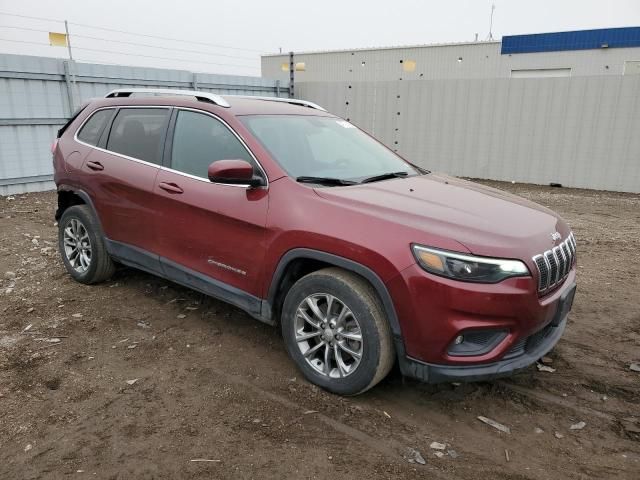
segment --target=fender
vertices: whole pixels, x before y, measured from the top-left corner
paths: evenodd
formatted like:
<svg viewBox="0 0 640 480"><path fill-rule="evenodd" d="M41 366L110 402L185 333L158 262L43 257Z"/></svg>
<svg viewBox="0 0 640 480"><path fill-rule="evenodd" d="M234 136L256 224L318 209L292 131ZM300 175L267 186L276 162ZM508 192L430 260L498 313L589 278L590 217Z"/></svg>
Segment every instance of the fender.
<svg viewBox="0 0 640 480"><path fill-rule="evenodd" d="M57 189L58 192L64 191L73 193L80 197L91 210L95 220L96 220L100 228L101 232L103 232L102 225L96 209L90 195L83 190L75 188L65 184L60 184ZM55 215L57 221L61 216L61 212L57 211Z"/></svg>
<svg viewBox="0 0 640 480"><path fill-rule="evenodd" d="M404 354L404 346L400 326L394 305L390 295L385 285L377 274L369 268L361 264L340 256L316 250L305 248L295 248L285 253L281 258L273 274L268 293L267 298L263 303L263 316L270 316L272 306L273 306L279 283L285 272L287 267L293 260L302 258L316 260L340 267L353 272L363 277L369 281L376 291L382 301L384 310L392 332L397 349L397 355ZM266 309L270 315L266 315Z"/></svg>

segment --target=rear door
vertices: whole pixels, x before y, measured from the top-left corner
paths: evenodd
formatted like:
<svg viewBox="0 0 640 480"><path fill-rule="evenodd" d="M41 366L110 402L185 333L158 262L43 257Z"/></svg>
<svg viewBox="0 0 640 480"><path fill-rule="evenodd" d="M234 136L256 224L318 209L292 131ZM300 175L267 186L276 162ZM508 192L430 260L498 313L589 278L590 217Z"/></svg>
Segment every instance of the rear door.
<svg viewBox="0 0 640 480"><path fill-rule="evenodd" d="M194 110L176 109L167 149L169 165L160 171L156 179L155 192L158 198L156 224L160 252L166 273L173 277L185 275L182 281L216 295L217 292L203 288L197 283L213 280L214 288L221 288L233 296L236 288L257 298L261 293L258 283L259 271L264 255L264 238L268 201L268 189L211 183L206 176L209 163L225 159L242 159L252 164L257 174L266 176L249 150L227 124L211 114ZM242 304L238 299L230 299L233 303Z"/></svg>
<svg viewBox="0 0 640 480"><path fill-rule="evenodd" d="M144 259L157 250L156 238L154 234L154 223L155 207L153 199L153 188L155 179L159 171L171 109L167 107L119 107L110 125L102 135L99 143L86 158L82 166L83 173L88 176L92 191L91 195L100 218L104 232L110 243L110 247L116 255L137 264L143 268L157 270L157 258L148 265ZM77 136L80 141L83 133L82 128Z"/></svg>

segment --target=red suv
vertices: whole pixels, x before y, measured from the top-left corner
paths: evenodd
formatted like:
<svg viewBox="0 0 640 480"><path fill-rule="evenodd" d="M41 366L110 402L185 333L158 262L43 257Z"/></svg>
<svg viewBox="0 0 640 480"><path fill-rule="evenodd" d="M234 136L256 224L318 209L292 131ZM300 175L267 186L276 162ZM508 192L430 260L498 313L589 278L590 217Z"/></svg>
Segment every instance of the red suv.
<svg viewBox="0 0 640 480"><path fill-rule="evenodd" d="M58 199L59 243L63 261L72 278L87 285L110 278L117 262L140 269L236 305L257 319L281 327L287 351L308 380L330 391L348 395L364 392L383 379L397 360L402 374L430 382L482 380L506 375L532 364L556 344L563 332L575 291L576 242L567 224L554 212L513 195L413 166L350 123L309 102L292 99L222 96L196 91L122 89L87 104L60 131L53 148Z"/></svg>

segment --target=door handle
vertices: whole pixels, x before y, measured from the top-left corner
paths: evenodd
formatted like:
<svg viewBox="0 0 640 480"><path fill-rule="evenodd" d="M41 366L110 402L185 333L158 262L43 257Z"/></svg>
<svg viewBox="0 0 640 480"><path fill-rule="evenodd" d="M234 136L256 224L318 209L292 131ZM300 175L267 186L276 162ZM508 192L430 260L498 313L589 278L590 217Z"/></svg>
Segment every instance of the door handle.
<svg viewBox="0 0 640 480"><path fill-rule="evenodd" d="M100 171L104 170L104 166L99 162L89 161L87 161L87 164L86 164L89 169L96 171Z"/></svg>
<svg viewBox="0 0 640 480"><path fill-rule="evenodd" d="M176 194L180 194L183 193L183 189L174 183L170 183L162 182L157 186L162 189L170 193Z"/></svg>

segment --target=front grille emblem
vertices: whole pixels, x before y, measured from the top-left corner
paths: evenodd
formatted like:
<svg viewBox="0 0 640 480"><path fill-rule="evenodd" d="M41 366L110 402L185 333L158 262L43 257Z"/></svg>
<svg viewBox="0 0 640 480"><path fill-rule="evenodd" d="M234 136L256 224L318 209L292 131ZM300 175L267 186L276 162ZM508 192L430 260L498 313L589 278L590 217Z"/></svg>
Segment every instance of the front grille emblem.
<svg viewBox="0 0 640 480"><path fill-rule="evenodd" d="M554 242L560 240L562 237L560 233L556 231L550 234L551 237Z"/></svg>

